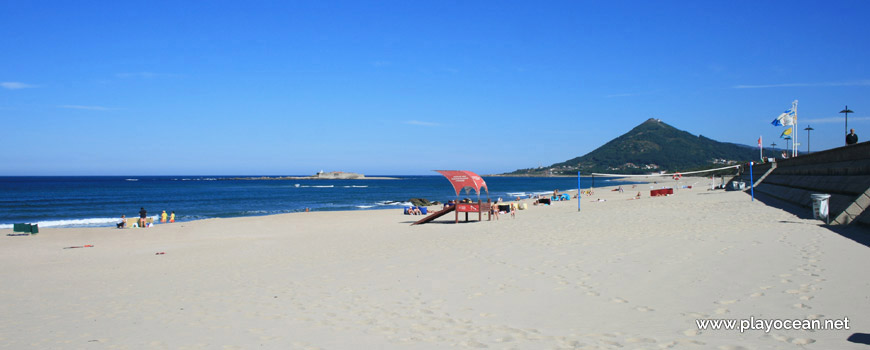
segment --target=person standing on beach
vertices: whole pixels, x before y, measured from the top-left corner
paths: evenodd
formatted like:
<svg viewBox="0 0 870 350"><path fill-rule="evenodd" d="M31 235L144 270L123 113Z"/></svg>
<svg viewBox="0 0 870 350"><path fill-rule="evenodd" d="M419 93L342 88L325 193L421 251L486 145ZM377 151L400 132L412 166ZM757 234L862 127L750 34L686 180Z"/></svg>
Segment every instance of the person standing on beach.
<svg viewBox="0 0 870 350"><path fill-rule="evenodd" d="M163 209L161 216L161 223L166 223L167 221L167 213Z"/></svg>
<svg viewBox="0 0 870 350"><path fill-rule="evenodd" d="M171 215L169 221L170 223L174 223L175 221L175 212L173 211L172 210Z"/></svg>
<svg viewBox="0 0 870 350"><path fill-rule="evenodd" d="M855 135L854 129L850 129L850 133L846 135L846 144L849 145L856 144L858 141L858 137L856 133Z"/></svg>
<svg viewBox="0 0 870 350"><path fill-rule="evenodd" d="M139 212L140 216L139 223L139 227L145 227L147 212L144 208L145 207L141 207Z"/></svg>

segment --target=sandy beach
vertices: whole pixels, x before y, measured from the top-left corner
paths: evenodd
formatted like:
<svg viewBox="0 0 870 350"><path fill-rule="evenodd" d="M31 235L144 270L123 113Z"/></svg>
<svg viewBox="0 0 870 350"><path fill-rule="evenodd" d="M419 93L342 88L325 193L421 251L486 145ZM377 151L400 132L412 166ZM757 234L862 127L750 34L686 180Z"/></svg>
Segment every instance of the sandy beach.
<svg viewBox="0 0 870 350"><path fill-rule="evenodd" d="M868 345L847 341L851 335L870 332L870 283L865 275L870 262L869 248L843 235L868 235L866 228L828 229L817 221L766 205L741 192L709 191L700 183L693 190L679 189L674 196L650 198L647 185L625 186L624 194L599 187L593 196L583 197L579 213L576 200L518 211L516 219L502 213L498 221L452 224L452 213L429 225L409 226L420 217L402 216L400 210L317 212L162 224L148 229L43 229L34 237L7 237L4 229L0 249L0 349L429 349L462 348L526 349L866 349ZM848 320L849 330L699 330L697 319ZM629 199L641 191L641 200Z"/></svg>

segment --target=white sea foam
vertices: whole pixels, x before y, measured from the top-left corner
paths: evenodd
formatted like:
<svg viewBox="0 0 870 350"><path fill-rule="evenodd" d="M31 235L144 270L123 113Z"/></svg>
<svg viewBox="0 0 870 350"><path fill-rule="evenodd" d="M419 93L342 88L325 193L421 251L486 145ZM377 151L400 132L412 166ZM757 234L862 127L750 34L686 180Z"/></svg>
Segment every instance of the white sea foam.
<svg viewBox="0 0 870 350"><path fill-rule="evenodd" d="M365 209L371 208L376 206L372 205L358 205L354 207L358 208Z"/></svg>
<svg viewBox="0 0 870 350"><path fill-rule="evenodd" d="M242 214L245 215L256 215L267 214L271 213L271 212L264 210L250 210L248 211L243 211Z"/></svg>
<svg viewBox="0 0 870 350"><path fill-rule="evenodd" d="M125 181L139 181L139 179L133 178L127 178L129 179L125 179Z"/></svg>
<svg viewBox="0 0 870 350"><path fill-rule="evenodd" d="M381 206L412 206L412 203L408 202L390 201L381 201L376 203L376 205Z"/></svg>
<svg viewBox="0 0 870 350"><path fill-rule="evenodd" d="M51 227L74 227L97 226L108 226L120 222L120 218L88 218L86 219L53 220L49 220L36 222L40 228ZM8 229L14 226L10 224L0 224L0 229Z"/></svg>

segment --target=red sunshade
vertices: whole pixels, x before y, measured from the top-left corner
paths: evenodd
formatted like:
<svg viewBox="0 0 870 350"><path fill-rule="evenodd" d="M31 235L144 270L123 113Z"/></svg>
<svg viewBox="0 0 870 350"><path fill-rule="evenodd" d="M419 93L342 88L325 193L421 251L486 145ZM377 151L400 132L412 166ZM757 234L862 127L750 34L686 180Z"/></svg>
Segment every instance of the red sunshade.
<svg viewBox="0 0 870 350"><path fill-rule="evenodd" d="M471 188L475 190L479 196L480 190L482 188L486 190L488 195L488 189L484 180L478 175L470 171L454 170L435 170L444 176L450 181L454 188L457 196L458 196L462 189Z"/></svg>

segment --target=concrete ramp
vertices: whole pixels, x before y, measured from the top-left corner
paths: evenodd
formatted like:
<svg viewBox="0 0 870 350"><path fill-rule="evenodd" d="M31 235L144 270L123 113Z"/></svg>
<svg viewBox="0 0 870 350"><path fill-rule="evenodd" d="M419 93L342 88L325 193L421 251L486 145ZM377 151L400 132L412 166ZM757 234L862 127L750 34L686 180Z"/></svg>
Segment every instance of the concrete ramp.
<svg viewBox="0 0 870 350"><path fill-rule="evenodd" d="M829 213L832 225L847 225L855 222L870 225L870 199L870 141L858 144L831 149L788 159L777 160L776 164L760 164L753 167L754 174L764 174L756 183L755 191L811 210L812 206L811 195L817 193L830 194ZM737 179L748 182L748 172L744 171Z"/></svg>

